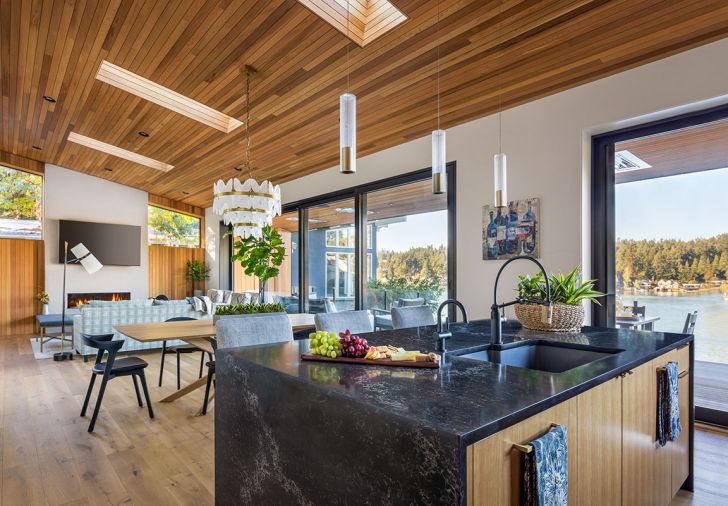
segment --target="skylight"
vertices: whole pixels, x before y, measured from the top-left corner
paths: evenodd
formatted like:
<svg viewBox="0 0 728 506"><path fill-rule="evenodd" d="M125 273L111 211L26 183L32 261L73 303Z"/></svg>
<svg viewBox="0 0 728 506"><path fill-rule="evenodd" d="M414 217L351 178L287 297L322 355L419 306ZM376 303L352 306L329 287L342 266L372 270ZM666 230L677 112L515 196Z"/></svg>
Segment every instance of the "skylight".
<svg viewBox="0 0 728 506"><path fill-rule="evenodd" d="M297 0L302 4L360 46L364 46L379 37L387 33L408 18L387 0Z"/></svg>
<svg viewBox="0 0 728 506"><path fill-rule="evenodd" d="M242 122L163 86L104 60L97 73L96 79L111 85L199 122L227 133L242 125Z"/></svg>
<svg viewBox="0 0 728 506"><path fill-rule="evenodd" d="M653 167L645 161L638 157L628 150L623 150L615 152L614 166L617 173L638 170Z"/></svg>
<svg viewBox="0 0 728 506"><path fill-rule="evenodd" d="M68 141L118 157L161 171L166 172L174 168L174 166L118 147L71 131L68 137Z"/></svg>

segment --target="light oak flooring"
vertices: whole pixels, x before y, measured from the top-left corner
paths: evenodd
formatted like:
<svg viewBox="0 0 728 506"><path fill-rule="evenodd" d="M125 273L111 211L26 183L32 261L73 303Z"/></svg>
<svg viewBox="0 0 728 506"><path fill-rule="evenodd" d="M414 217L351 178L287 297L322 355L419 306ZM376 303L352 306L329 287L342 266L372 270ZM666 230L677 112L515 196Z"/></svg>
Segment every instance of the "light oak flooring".
<svg viewBox="0 0 728 506"><path fill-rule="evenodd" d="M70 362L60 363L34 359L28 337L0 337L0 505L92 505L119 504L156 505L189 504L202 505L214 503L214 422L212 410L207 416L194 416L202 404L202 390L172 403L154 402L175 390L175 357L168 354L163 388L157 388L160 357L159 351L134 353L148 361L147 377L156 417L150 421L146 409L137 406L131 378L118 378L109 383L94 433L88 434L87 429L95 397L91 401L88 417L79 417L90 375L91 362L85 363L77 358ZM199 354L183 355L182 384L196 379L199 369Z"/></svg>
<svg viewBox="0 0 728 506"><path fill-rule="evenodd" d="M34 359L28 337L0 337L0 504L4 506L27 505L98 505L113 504L164 505L184 504L205 505L214 503L214 479L213 410L206 416L195 416L202 403L202 390L172 403L154 402L155 420L149 420L146 409L137 407L131 379L121 378L110 381L94 434L87 433L89 417L80 418L79 414L88 383L90 364L78 359L64 363ZM723 471L728 450L728 432L708 429L696 432L696 490L695 495L681 492L671 506L710 506L728 504L728 494ZM157 388L160 355L157 351L137 353L150 363L147 373L152 399L156 400L175 390L174 356L168 356L163 388ZM199 355L183 355L182 378L184 384L197 378Z"/></svg>

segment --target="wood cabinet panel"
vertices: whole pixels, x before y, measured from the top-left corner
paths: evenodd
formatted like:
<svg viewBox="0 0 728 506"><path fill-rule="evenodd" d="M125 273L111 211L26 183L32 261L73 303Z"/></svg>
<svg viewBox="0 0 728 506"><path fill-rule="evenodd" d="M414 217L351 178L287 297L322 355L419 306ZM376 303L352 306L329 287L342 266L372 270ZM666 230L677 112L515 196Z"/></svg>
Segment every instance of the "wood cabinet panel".
<svg viewBox="0 0 728 506"><path fill-rule="evenodd" d="M577 447L579 466L579 479L577 485L576 504L612 506L621 502L622 488L622 379L617 377L576 397L578 414Z"/></svg>
<svg viewBox="0 0 728 506"><path fill-rule="evenodd" d="M674 496L679 490L689 475L689 464L690 442L689 432L690 408L690 375L689 346L686 346L681 349L677 350L677 359L680 373L679 384L679 394L680 416L682 428L681 434L676 442L670 444L672 456L671 460L672 480L672 495Z"/></svg>
<svg viewBox="0 0 728 506"><path fill-rule="evenodd" d="M576 399L571 399L521 422L468 447L467 456L468 504L473 506L482 505L518 505L520 500L522 459L522 453L512 447L515 443L524 444L546 433L553 422L567 427L569 454L569 498L576 497L578 451L577 450L577 408Z"/></svg>
<svg viewBox="0 0 728 506"><path fill-rule="evenodd" d="M655 439L656 423L656 374L653 362L648 363L634 369L622 378L622 436L623 440L622 457L622 505L642 506L659 504L656 483Z"/></svg>

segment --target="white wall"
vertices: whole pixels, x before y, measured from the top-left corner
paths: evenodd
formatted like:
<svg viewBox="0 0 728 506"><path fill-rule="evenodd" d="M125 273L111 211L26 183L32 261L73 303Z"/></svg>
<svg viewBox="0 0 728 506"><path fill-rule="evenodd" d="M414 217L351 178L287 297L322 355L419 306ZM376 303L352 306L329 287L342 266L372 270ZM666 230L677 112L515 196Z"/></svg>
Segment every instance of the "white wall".
<svg viewBox="0 0 728 506"><path fill-rule="evenodd" d="M219 228L220 217L214 214L211 207L205 210L205 238L206 262L210 269L210 277L206 285L211 288L219 288L219 249L220 239Z"/></svg>
<svg viewBox="0 0 728 506"><path fill-rule="evenodd" d="M148 249L146 245L147 210L148 196L145 192L46 163L44 186L44 230L46 270L45 277L46 290L50 296L52 312L61 312L63 265L58 263L58 223L59 219L142 226L141 266L105 266L93 275L89 275L80 265L69 265L67 279L67 292L91 292L130 291L132 298L146 298L148 294Z"/></svg>
<svg viewBox="0 0 728 506"><path fill-rule="evenodd" d="M728 38L718 42L505 111L502 118L503 150L508 156L508 187L510 199L541 197L541 258L549 271L568 270L582 263L588 275L589 250L589 152L591 135L728 101ZM503 262L481 260L482 205L493 202L492 156L497 152L497 116L491 116L449 129L447 133L448 160L457 161L457 232L458 236L457 283L458 298L464 303L473 317L487 317L492 299L492 286L496 272ZM289 202L431 166L429 136L359 159L357 174L350 176L341 175L333 168L284 184L281 191L285 202ZM501 279L500 297L512 296L518 273L534 271L529 266L514 264ZM359 138L359 144L365 144L367 139Z"/></svg>

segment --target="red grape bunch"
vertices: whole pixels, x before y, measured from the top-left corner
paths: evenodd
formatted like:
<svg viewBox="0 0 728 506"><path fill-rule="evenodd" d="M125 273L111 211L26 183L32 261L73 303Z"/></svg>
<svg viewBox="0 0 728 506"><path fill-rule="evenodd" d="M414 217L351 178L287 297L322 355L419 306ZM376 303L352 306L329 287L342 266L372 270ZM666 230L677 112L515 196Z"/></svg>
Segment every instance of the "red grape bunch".
<svg viewBox="0 0 728 506"><path fill-rule="evenodd" d="M369 346L366 340L359 337L351 335L349 328L344 332L339 333L339 341L342 346L342 352L343 356L351 358L364 358L369 350Z"/></svg>

